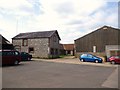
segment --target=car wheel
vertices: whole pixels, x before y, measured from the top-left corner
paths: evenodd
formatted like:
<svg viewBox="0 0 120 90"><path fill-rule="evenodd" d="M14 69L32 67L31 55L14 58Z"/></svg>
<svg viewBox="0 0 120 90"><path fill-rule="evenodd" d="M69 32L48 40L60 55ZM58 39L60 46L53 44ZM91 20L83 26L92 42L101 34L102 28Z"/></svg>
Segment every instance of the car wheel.
<svg viewBox="0 0 120 90"><path fill-rule="evenodd" d="M84 62L84 59L79 60L82 62Z"/></svg>
<svg viewBox="0 0 120 90"><path fill-rule="evenodd" d="M115 61L111 61L111 64L115 64Z"/></svg>
<svg viewBox="0 0 120 90"><path fill-rule="evenodd" d="M96 60L95 59L95 63L98 63L100 61Z"/></svg>
<svg viewBox="0 0 120 90"><path fill-rule="evenodd" d="M30 59L32 58L28 58L28 61L32 60Z"/></svg>
<svg viewBox="0 0 120 90"><path fill-rule="evenodd" d="M29 56L27 60L29 61L30 60Z"/></svg>
<svg viewBox="0 0 120 90"><path fill-rule="evenodd" d="M16 59L14 62L14 65L18 65L19 63L18 59L17 61Z"/></svg>

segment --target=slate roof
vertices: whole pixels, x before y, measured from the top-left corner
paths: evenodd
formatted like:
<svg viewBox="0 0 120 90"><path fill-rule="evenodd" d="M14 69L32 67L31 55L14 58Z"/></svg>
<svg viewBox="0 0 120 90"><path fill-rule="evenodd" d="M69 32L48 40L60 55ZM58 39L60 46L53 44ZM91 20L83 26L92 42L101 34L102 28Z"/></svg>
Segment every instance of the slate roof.
<svg viewBox="0 0 120 90"><path fill-rule="evenodd" d="M57 33L59 40L61 40L57 31L58 30L54 30L52 31L45 31L35 32L21 33L12 38L13 39L25 39L38 38L49 38L55 33Z"/></svg>

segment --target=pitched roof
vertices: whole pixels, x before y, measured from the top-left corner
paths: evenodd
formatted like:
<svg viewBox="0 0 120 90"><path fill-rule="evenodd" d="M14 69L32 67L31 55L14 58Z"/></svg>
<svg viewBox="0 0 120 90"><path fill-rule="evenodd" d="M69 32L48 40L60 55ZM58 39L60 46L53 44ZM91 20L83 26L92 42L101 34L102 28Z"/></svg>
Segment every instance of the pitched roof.
<svg viewBox="0 0 120 90"><path fill-rule="evenodd" d="M59 40L60 40L59 34L58 34L57 30L52 30L54 31L45 31L35 32L21 33L12 38L13 39L22 39L27 38L25 39L34 38L47 38L51 37L54 33L57 33Z"/></svg>
<svg viewBox="0 0 120 90"><path fill-rule="evenodd" d="M10 42L4 37L0 34L0 44L10 44Z"/></svg>
<svg viewBox="0 0 120 90"><path fill-rule="evenodd" d="M60 44L60 49L69 50L74 50L74 44Z"/></svg>
<svg viewBox="0 0 120 90"><path fill-rule="evenodd" d="M96 32L100 30L113 30L120 31L120 29L118 28L114 28L110 26L104 26L100 28L99 28L96 30L85 35L73 41L76 41L85 37Z"/></svg>

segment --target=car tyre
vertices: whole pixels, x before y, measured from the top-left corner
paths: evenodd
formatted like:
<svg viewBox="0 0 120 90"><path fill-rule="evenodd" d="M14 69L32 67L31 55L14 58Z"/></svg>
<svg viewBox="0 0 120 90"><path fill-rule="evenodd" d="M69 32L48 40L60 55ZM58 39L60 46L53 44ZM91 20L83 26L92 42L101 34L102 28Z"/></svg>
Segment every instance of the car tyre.
<svg viewBox="0 0 120 90"><path fill-rule="evenodd" d="M30 61L31 60L28 56L28 61Z"/></svg>
<svg viewBox="0 0 120 90"><path fill-rule="evenodd" d="M96 60L95 59L95 63L98 63L100 61Z"/></svg>
<svg viewBox="0 0 120 90"><path fill-rule="evenodd" d="M14 62L14 65L18 65L19 63L18 59L17 61L16 59Z"/></svg>
<svg viewBox="0 0 120 90"><path fill-rule="evenodd" d="M82 62L84 62L84 59L79 60Z"/></svg>
<svg viewBox="0 0 120 90"><path fill-rule="evenodd" d="M111 64L115 64L115 61L111 61Z"/></svg>

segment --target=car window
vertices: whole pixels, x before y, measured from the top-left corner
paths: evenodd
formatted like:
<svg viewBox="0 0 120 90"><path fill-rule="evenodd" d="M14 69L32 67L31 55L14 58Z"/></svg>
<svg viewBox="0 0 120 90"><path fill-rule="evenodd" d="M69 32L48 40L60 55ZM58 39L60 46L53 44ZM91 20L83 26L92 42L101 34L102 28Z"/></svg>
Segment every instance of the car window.
<svg viewBox="0 0 120 90"><path fill-rule="evenodd" d="M3 57L4 55L8 55L7 54L6 52L2 52Z"/></svg>
<svg viewBox="0 0 120 90"><path fill-rule="evenodd" d="M89 59L90 58L94 57L92 55L88 55Z"/></svg>
<svg viewBox="0 0 120 90"><path fill-rule="evenodd" d="M19 53L15 51L15 55L19 55Z"/></svg>
<svg viewBox="0 0 120 90"><path fill-rule="evenodd" d="M20 53L23 55L24 55L28 54L25 52Z"/></svg>
<svg viewBox="0 0 120 90"><path fill-rule="evenodd" d="M0 56L2 56L2 52L0 52Z"/></svg>
<svg viewBox="0 0 120 90"><path fill-rule="evenodd" d="M2 52L0 52L0 55L2 55Z"/></svg>
<svg viewBox="0 0 120 90"><path fill-rule="evenodd" d="M23 54L28 54L26 52Z"/></svg>
<svg viewBox="0 0 120 90"><path fill-rule="evenodd" d="M2 56L13 56L14 54L14 52L12 51L3 51L1 52Z"/></svg>
<svg viewBox="0 0 120 90"><path fill-rule="evenodd" d="M25 54L23 53L25 52L21 52L21 55Z"/></svg>
<svg viewBox="0 0 120 90"><path fill-rule="evenodd" d="M14 53L10 51L9 51L5 53L7 54L6 55L10 56L14 55Z"/></svg>
<svg viewBox="0 0 120 90"><path fill-rule="evenodd" d="M86 57L88 55L86 54L82 54L82 56Z"/></svg>
<svg viewBox="0 0 120 90"><path fill-rule="evenodd" d="M119 56L115 56L115 58L118 58L116 59L120 58Z"/></svg>

